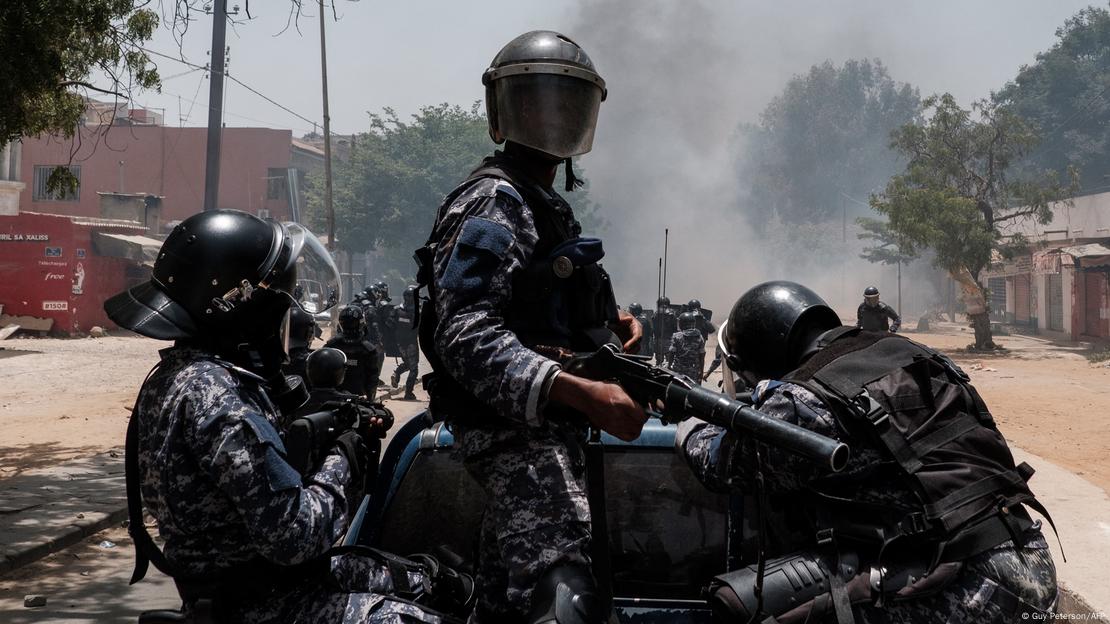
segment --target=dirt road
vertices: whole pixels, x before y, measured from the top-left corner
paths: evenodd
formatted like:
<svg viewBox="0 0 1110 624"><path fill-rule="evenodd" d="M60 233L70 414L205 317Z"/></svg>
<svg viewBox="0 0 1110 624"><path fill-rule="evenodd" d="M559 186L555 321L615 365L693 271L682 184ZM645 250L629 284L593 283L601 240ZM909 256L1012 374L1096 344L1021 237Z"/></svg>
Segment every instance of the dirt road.
<svg viewBox="0 0 1110 624"><path fill-rule="evenodd" d="M27 469L122 446L128 414L137 389L165 343L137 337L110 337L99 339L8 340L0 344L0 474L0 479ZM970 375L987 402L1005 435L1015 444L1075 472L1110 493L1110 368L1089 364L1077 349L1030 337L1004 335L996 340L1010 351L1001 355L972 355L960 350L973 338L957 324L943 324L934 332L909 336L951 354Z"/></svg>

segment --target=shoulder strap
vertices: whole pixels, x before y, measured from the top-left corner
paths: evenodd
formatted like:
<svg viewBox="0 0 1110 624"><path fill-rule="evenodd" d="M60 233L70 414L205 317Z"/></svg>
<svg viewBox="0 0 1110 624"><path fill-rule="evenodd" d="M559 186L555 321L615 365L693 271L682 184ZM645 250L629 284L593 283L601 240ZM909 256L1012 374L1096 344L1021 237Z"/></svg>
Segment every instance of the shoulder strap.
<svg viewBox="0 0 1110 624"><path fill-rule="evenodd" d="M129 584L134 584L144 578L151 562L160 571L172 577L176 576L176 572L155 543L145 527L138 462L138 408L139 402L137 398L133 407L126 432L125 445L125 481L129 520L128 531L134 542L136 551L135 567ZM151 369L143 383L143 387L160 366L160 362Z"/></svg>

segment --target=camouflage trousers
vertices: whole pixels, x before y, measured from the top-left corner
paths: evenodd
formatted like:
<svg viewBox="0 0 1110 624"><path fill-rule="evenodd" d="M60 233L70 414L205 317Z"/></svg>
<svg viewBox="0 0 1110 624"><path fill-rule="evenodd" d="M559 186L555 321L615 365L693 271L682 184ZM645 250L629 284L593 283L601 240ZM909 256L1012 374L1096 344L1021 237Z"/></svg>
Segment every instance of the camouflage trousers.
<svg viewBox="0 0 1110 624"><path fill-rule="evenodd" d="M693 358L675 358L671 367L673 371L687 376L696 382L700 383L701 379L702 371L704 360L704 353L700 360Z"/></svg>
<svg viewBox="0 0 1110 624"><path fill-rule="evenodd" d="M458 429L457 450L468 472L483 488L489 500L482 520L476 576L478 592L476 610L470 621L476 623L518 621L528 614L534 587L545 572L558 563L589 566L590 518L585 481L585 465L581 439L550 427L534 429Z"/></svg>
<svg viewBox="0 0 1110 624"><path fill-rule="evenodd" d="M403 373L407 372L407 376L405 382L405 387L407 394L412 392L418 377L419 357L419 349L417 344L405 345L401 347L401 362L394 370L392 380L398 380ZM397 385L395 381L393 385Z"/></svg>
<svg viewBox="0 0 1110 624"><path fill-rule="evenodd" d="M238 605L222 619L243 624L311 623L330 624L401 624L418 623L443 624L448 621L438 614L411 603L391 597L387 592L393 588L393 580L387 567L373 559L355 554L347 554L333 557L328 561L331 571L296 583L291 591L274 589L254 599L248 599ZM419 572L408 571L408 586L421 586L424 578Z"/></svg>

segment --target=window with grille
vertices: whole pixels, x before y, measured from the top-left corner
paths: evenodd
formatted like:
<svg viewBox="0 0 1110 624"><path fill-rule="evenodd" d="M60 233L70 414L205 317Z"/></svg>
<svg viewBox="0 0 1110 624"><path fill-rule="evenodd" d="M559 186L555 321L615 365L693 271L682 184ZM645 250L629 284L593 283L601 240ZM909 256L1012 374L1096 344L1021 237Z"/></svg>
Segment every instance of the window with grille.
<svg viewBox="0 0 1110 624"><path fill-rule="evenodd" d="M63 201L76 202L80 198L81 167L77 165L46 165L46 166L34 166L33 191L32 201ZM59 168L68 170L76 179L77 183L76 188L65 188L49 189L49 180L54 171Z"/></svg>

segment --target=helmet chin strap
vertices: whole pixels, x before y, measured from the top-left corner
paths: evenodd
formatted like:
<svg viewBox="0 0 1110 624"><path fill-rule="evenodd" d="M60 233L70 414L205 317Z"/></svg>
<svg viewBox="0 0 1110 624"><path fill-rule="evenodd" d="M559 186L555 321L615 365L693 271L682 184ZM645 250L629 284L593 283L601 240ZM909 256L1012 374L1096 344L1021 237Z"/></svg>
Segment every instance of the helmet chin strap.
<svg viewBox="0 0 1110 624"><path fill-rule="evenodd" d="M575 176L573 169L572 161L572 157L568 157L564 160L565 172L565 191L571 192L585 185L584 182Z"/></svg>

